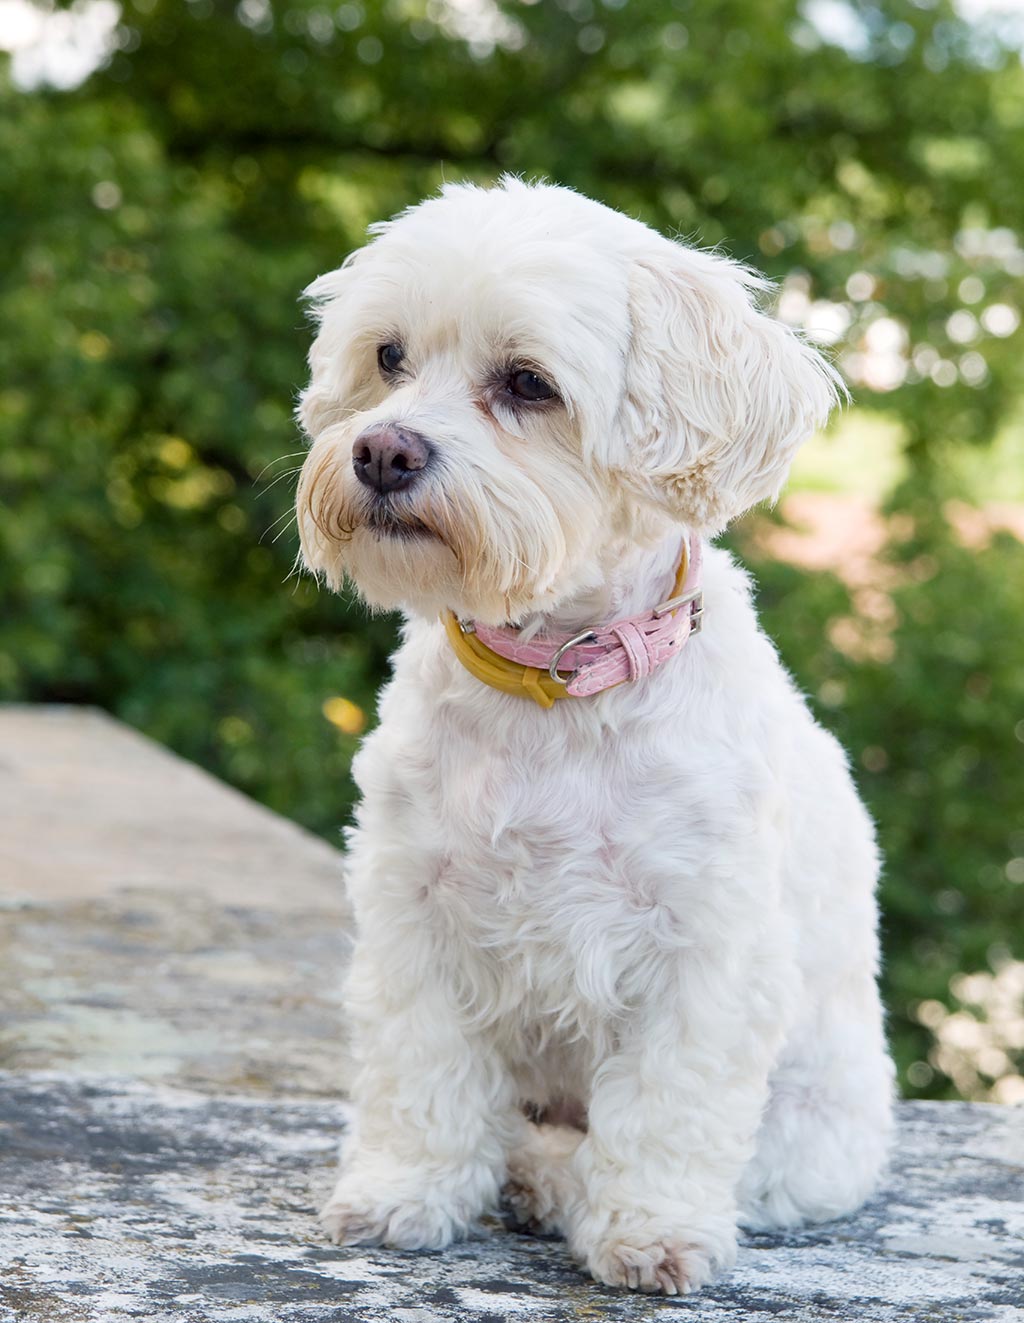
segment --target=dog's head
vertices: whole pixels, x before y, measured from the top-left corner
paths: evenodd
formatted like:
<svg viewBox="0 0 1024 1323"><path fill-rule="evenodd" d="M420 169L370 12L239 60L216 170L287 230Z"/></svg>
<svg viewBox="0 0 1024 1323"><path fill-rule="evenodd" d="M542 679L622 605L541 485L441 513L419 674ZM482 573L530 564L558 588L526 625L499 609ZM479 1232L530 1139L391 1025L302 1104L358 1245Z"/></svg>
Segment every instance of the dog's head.
<svg viewBox="0 0 1024 1323"><path fill-rule="evenodd" d="M435 613L445 607L489 623L520 620L589 588L628 545L655 541L673 521L709 535L754 503L777 494L796 448L827 415L837 396L837 377L814 351L755 306L765 282L732 261L681 245L570 190L506 180L493 190L459 184L375 230L372 241L310 287L320 328L310 355L311 377L298 412L312 443L296 496L305 563L336 587L347 574L372 605Z"/></svg>

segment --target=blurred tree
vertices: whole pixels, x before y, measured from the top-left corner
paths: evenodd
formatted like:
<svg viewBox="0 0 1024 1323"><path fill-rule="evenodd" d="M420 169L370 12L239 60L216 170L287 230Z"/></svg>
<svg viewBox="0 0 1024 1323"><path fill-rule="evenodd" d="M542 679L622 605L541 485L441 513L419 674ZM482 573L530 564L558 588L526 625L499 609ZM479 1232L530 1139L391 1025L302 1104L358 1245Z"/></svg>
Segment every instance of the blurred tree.
<svg viewBox="0 0 1024 1323"><path fill-rule="evenodd" d="M952 448L988 442L1021 400L1023 364L1017 346L1024 165L1024 77L1018 56L943 0L779 0L769 7L756 0L350 0L330 6L311 0L132 0L123 7L111 59L74 91L0 89L0 642L0 697L99 703L317 830L333 835L348 803L347 766L391 643L393 624L318 594L293 571L290 475L301 444L289 416L309 337L294 299L301 288L362 240L365 227L453 178L489 180L504 170L551 177L704 244L718 244L783 280L779 314L832 345L862 404L897 419L911 462L913 500L936 503ZM768 606L783 585L788 611L768 616L790 663L815 693L839 667L849 704L827 714L857 750L884 748L886 763L864 771L889 857L889 988L901 1060L920 1064L925 1032L910 1003L948 996L950 972L977 968L1003 937L1018 891L1002 867L1022 777L1005 744L1024 702L1006 653L1023 583L1018 567L1002 582L1002 552L971 562L917 509L942 577L910 586L892 663L853 665L827 648L829 620L848 609L840 585L763 565ZM962 594L972 603L940 632L914 622ZM990 675L986 694L965 695L966 673ZM939 1069L911 1086L937 1093L949 1085ZM936 639L949 636L962 651L936 658Z"/></svg>
<svg viewBox="0 0 1024 1323"><path fill-rule="evenodd" d="M1011 290L1024 272L1024 254L1016 240L1024 205L1024 77L1019 58L985 29L960 19L948 0L888 0L887 4L740 0L561 0L557 3L415 0L341 4L147 0L126 10L119 52L86 94L141 107L172 158L239 184L232 206L235 225L270 242L298 234L335 239L335 255L359 242L366 223L420 198L444 174L487 179L502 170L549 176L706 244L724 243L734 255L796 280L788 311L824 341L842 340L847 375L905 424L913 457L923 463L948 439L986 441L1021 387L1021 357L1006 342L1015 322Z"/></svg>
<svg viewBox="0 0 1024 1323"><path fill-rule="evenodd" d="M835 731L850 755L856 778L878 826L885 859L881 890L885 983L891 1035L902 1078L914 1091L941 1095L948 1087L945 1057L932 1038L962 971L987 971L1024 957L1024 800L1024 670L1021 666L1019 625L1024 597L1024 544L1004 533L973 548L963 546L933 503L932 493L918 491L904 501L882 562L890 588L876 617L859 613L848 589L828 574L807 574L773 561L749 543L750 526L736 530L741 549L756 563L761 610L782 653L823 724ZM974 1094L984 1096L1006 1074L1024 1075L1024 1006L1019 1006L1005 1036L1010 1052L979 1060ZM1024 1080L1016 1093L996 1089L996 1098L1024 1100Z"/></svg>

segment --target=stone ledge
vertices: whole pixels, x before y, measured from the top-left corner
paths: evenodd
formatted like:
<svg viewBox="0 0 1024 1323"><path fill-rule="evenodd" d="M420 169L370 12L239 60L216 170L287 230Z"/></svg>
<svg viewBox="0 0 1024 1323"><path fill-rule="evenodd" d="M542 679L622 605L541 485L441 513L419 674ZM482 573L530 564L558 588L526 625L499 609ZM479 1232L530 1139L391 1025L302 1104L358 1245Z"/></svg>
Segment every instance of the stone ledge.
<svg viewBox="0 0 1024 1323"><path fill-rule="evenodd" d="M502 1320L637 1320L680 1309L691 1323L846 1320L852 1323L1020 1322L1024 1297L1024 1114L1013 1109L963 1104L903 1103L892 1174L882 1192L856 1217L793 1234L745 1237L736 1268L725 1281L684 1302L631 1296L594 1285L571 1266L563 1244L494 1228L489 1235L437 1254L335 1249L321 1237L313 1210L330 1189L344 1107L319 1101L216 1096L122 1080L7 1074L0 1077L0 1262L0 1319L7 1323L109 1323L138 1317L154 1323L425 1323L429 1320L492 1323Z"/></svg>
<svg viewBox="0 0 1024 1323"><path fill-rule="evenodd" d="M73 1070L134 1076L220 1092L239 1090L336 1094L348 1078L339 1000L350 924L343 883L343 858L337 850L106 715L92 709L0 707L0 1068Z"/></svg>

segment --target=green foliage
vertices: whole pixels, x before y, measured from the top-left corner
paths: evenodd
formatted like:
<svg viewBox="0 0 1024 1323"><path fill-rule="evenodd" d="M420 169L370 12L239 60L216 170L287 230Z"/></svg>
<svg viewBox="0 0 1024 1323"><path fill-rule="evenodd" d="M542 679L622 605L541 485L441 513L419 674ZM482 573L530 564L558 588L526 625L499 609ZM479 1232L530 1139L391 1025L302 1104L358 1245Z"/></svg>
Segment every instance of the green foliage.
<svg viewBox="0 0 1024 1323"><path fill-rule="evenodd" d="M761 616L823 724L835 732L849 752L860 788L876 821L886 861L881 893L886 991L892 1038L903 1079L911 1066L912 1091L927 1096L955 1096L934 1060L931 1035L918 1016L922 1001L950 1002L950 985L959 971L987 970L1013 956L1024 959L1024 862L1024 675L1020 655L1020 623L1024 592L1024 544L1004 533L979 550L965 549L930 502L907 492L884 560L892 575L892 619L880 636L887 644L878 660L855 660L833 642L835 621L856 621L870 633L844 586L830 575L808 575L766 559L757 563ZM1016 1053L1018 1073L1024 1065L1023 1040Z"/></svg>
<svg viewBox="0 0 1024 1323"><path fill-rule="evenodd" d="M290 498L281 453L300 449L290 416L292 394L302 378L306 334L291 295L310 274L302 250L261 248L231 232L227 184L174 164L138 114L97 104L22 100L15 116L0 119L0 155L8 164L0 207L6 250L19 253L0 285L0 318L9 330L0 348L0 490L1 496L0 695L102 704L280 808L325 830L345 812L351 740L341 743L319 713L324 697L340 690L367 708L392 636L389 624L355 628L351 613L290 574L295 550L286 521ZM41 201L29 227L18 210L25 198Z"/></svg>
<svg viewBox="0 0 1024 1323"><path fill-rule="evenodd" d="M352 0L327 8L311 0L130 0L109 62L72 93L0 89L0 698L99 703L313 829L333 837L348 808L358 711L370 712L395 628L295 577L290 475L301 443L289 416L308 341L297 292L361 241L366 224L415 201L445 178L491 179L503 169L556 178L670 230L717 244L783 278L799 319L839 316L837 352L864 409L882 407L906 440L911 492L934 499L937 468L950 446L987 446L1022 396L1022 358L990 306L1016 307L1024 166L1024 76L1018 59L955 15L948 0L854 4L847 48L822 39L795 0L564 0L457 7L438 0ZM922 999L950 1003L949 978L1021 939L1019 900L1005 863L1022 855L1020 736L1024 699L1013 655L1024 582L1021 547L1007 540L976 556L959 549L942 522L914 508L912 540L892 543L897 618L891 661L856 663L829 642L831 621L855 611L838 581L759 561L767 623L803 684L832 698L821 712L857 756L887 854L887 988L901 1064L923 1060L929 1039L913 1008ZM886 327L899 372L871 379L872 337ZM930 1083L918 1070L911 1089L946 1089L941 1069Z"/></svg>

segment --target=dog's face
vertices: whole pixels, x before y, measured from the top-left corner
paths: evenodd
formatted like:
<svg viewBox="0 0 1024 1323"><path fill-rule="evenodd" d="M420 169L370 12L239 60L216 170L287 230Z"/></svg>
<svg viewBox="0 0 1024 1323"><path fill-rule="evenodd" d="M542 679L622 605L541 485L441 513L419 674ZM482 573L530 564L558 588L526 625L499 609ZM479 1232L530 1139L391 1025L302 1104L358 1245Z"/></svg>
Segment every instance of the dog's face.
<svg viewBox="0 0 1024 1323"><path fill-rule="evenodd" d="M495 189L455 186L377 230L372 242L310 288L321 321L299 414L312 443L296 496L305 563L336 587L347 574L371 605L435 614L444 608L496 625L551 608L598 582L628 545L654 541L672 520L708 534L757 501L777 493L796 447L829 412L837 387L831 370L790 332L755 309L750 296L762 283L732 262L670 242L641 224L564 189L508 180Z"/></svg>

